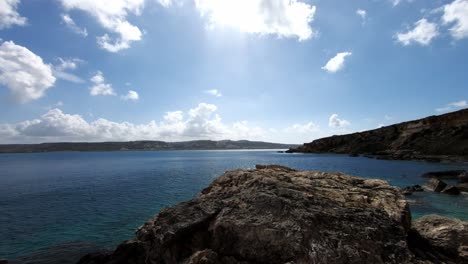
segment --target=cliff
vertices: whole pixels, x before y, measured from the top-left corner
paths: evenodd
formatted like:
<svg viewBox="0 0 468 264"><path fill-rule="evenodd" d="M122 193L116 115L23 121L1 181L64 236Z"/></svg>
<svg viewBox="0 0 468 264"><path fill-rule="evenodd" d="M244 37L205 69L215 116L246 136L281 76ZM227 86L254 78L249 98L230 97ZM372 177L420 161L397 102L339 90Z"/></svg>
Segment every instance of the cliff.
<svg viewBox="0 0 468 264"><path fill-rule="evenodd" d="M312 171L299 171L276 165L258 166L256 170L239 170L229 171L217 179L193 199L163 210L159 214L139 228L134 238L119 245L114 252L88 254L80 260L79 264L120 263L185 263L189 264L216 263L272 263L420 263L440 263L439 257L458 263L458 256L431 253L434 259L416 253L419 249L419 239L430 245L432 238L420 235L417 230L411 228L411 217L408 205L399 189L382 180L360 178L338 173L328 173ZM458 242L463 246L468 246L465 242ZM467 230L459 230L461 234Z"/></svg>
<svg viewBox="0 0 468 264"><path fill-rule="evenodd" d="M432 116L425 118L384 127L373 130L345 135L335 136L319 139L296 148L292 148L287 152L320 153L343 153L357 155L368 155L375 156L386 159L414 159L441 160L445 159L454 160L468 160L468 109L464 109L459 111L437 116Z"/></svg>
<svg viewBox="0 0 468 264"><path fill-rule="evenodd" d="M197 140L195 141L174 142L154 141L140 141L118 142L73 142L53 143L31 144L10 144L0 145L0 153L23 153L46 152L71 151L124 151L167 150L213 150L236 149L286 149L292 147L293 145L254 141L241 140L237 141L227 140L216 141L208 140Z"/></svg>

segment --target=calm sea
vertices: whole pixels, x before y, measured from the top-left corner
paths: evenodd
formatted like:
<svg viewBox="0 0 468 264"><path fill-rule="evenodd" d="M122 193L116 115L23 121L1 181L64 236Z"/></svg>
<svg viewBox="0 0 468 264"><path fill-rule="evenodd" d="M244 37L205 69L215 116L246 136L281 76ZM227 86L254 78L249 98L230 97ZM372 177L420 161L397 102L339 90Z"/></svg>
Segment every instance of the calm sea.
<svg viewBox="0 0 468 264"><path fill-rule="evenodd" d="M419 175L429 171L460 169L468 169L468 164L447 164L410 161L387 161L341 155L293 154L283 154L273 150L263 151L165 151L143 152L76 152L25 154L0 154L0 259L8 259L14 263L75 263L81 255L87 252L116 246L119 242L131 238L137 228L163 208L191 198L226 170L241 168L254 168L255 164L279 164L302 170L336 171L358 176L384 179L397 186L422 184L426 181ZM409 197L414 218L427 214L434 213L468 220L468 195L454 196L424 192Z"/></svg>

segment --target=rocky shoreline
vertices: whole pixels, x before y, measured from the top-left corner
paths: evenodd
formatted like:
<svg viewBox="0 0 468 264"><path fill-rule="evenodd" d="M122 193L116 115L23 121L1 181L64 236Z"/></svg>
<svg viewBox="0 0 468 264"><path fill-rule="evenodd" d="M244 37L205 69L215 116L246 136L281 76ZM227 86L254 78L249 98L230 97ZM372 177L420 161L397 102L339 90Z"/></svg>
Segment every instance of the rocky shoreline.
<svg viewBox="0 0 468 264"><path fill-rule="evenodd" d="M396 160L424 160L436 162L448 161L453 162L468 162L468 108L458 111L438 116L432 116L421 119L388 126L372 130L351 134L322 138L295 148L288 149L287 153L327 153L348 154L352 156L363 156L372 158Z"/></svg>
<svg viewBox="0 0 468 264"><path fill-rule="evenodd" d="M329 173L313 171L300 171L276 165L258 165L255 170L239 170L229 171L217 179L193 199L163 210L159 214L139 228L134 238L119 245L115 251L88 254L80 260L80 264L117 263L229 263L401 263L468 263L468 222L433 215L424 217L412 223L410 209L401 189L392 186L382 180L361 178L339 173Z"/></svg>

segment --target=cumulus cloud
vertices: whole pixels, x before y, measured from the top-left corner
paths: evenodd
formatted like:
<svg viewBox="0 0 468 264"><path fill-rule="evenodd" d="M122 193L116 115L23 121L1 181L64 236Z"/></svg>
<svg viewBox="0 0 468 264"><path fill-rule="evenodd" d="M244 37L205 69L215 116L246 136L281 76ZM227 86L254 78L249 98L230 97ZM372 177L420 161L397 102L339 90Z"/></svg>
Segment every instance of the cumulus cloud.
<svg viewBox="0 0 468 264"><path fill-rule="evenodd" d="M103 95L116 95L113 88L111 84L105 83L105 79L102 72L98 71L90 80L95 84L88 89L90 89L90 93L92 96Z"/></svg>
<svg viewBox="0 0 468 264"><path fill-rule="evenodd" d="M17 25L22 26L26 24L27 23L27 19L19 14L17 10L18 5L20 2L20 0L0 0L0 29L10 28L12 26Z"/></svg>
<svg viewBox="0 0 468 264"><path fill-rule="evenodd" d="M339 53L334 57L329 60L326 65L321 68L331 73L334 73L342 69L344 66L345 61L346 57L350 56L353 54L350 52L343 52Z"/></svg>
<svg viewBox="0 0 468 264"><path fill-rule="evenodd" d="M315 15L316 7L296 0L227 0L223 1L213 0L195 0L195 5L201 16L207 19L209 28L226 27L235 29L241 32L266 35L270 34L288 38L295 37L301 40L307 40L313 36L314 32L310 25Z"/></svg>
<svg viewBox="0 0 468 264"><path fill-rule="evenodd" d="M458 39L462 39L468 37L468 0L456 0L449 4L445 5L443 8L443 12L442 20L443 24L448 25L453 25L449 30L453 38Z"/></svg>
<svg viewBox="0 0 468 264"><path fill-rule="evenodd" d="M332 114L329 119L329 126L333 128L342 128L350 125L350 122L346 120L342 119L340 119L338 114Z"/></svg>
<svg viewBox="0 0 468 264"><path fill-rule="evenodd" d="M0 143L25 142L35 143L39 142L78 141L91 141L164 140L169 141L203 139L261 139L264 135L263 129L249 125L246 121L235 122L231 124L222 123L220 116L216 113L217 107L211 104L202 103L185 113L181 111L167 112L161 122L151 121L146 124L135 124L127 122L114 122L102 118L89 122L79 115L68 114L56 108L50 110L39 118L25 121L14 124L0 124Z"/></svg>
<svg viewBox="0 0 468 264"><path fill-rule="evenodd" d="M76 58L64 59L59 57L57 60L58 62L57 64L53 66L53 73L56 78L76 83L84 83L85 81L81 78L69 72L66 71L70 70L74 70L77 69L80 64L84 63L84 61L80 59Z"/></svg>
<svg viewBox="0 0 468 264"><path fill-rule="evenodd" d="M114 38L108 35L110 34L105 34L97 38L97 41L100 47L110 52L118 52L124 49L128 49L132 42L141 40L142 36L142 33L138 27L130 23L127 19L129 14L140 15L144 5L144 0L71 0L60 0L63 7L67 10L77 9L86 12L96 18L99 24L104 28L110 32L118 36Z"/></svg>
<svg viewBox="0 0 468 264"><path fill-rule="evenodd" d="M402 45L406 46L417 43L424 46L429 45L432 40L439 35L437 24L426 21L428 20L424 18L414 23L414 28L404 33L397 33L395 37L396 37L397 41L401 43Z"/></svg>
<svg viewBox="0 0 468 264"><path fill-rule="evenodd" d="M135 101L139 100L139 95L136 91L130 90L129 90L127 94L122 96L121 95L121 99L126 101L130 100L131 101Z"/></svg>
<svg viewBox="0 0 468 264"><path fill-rule="evenodd" d="M463 100L459 101L450 103L443 107L439 108L436 109L436 112L448 112L468 107L468 104L466 100Z"/></svg>
<svg viewBox="0 0 468 264"><path fill-rule="evenodd" d="M35 54L25 47L18 45L11 41L5 41L0 46L0 84L7 87L10 91L13 98L18 102L23 103L41 98L45 94L46 90L52 87L56 80L52 73L52 69L50 65L44 63L41 57Z"/></svg>
<svg viewBox="0 0 468 264"><path fill-rule="evenodd" d="M67 14L63 14L61 15L62 21L63 23L74 32L84 37L87 37L88 35L87 29L78 27L73 19Z"/></svg>
<svg viewBox="0 0 468 264"><path fill-rule="evenodd" d="M215 89L210 89L212 90L206 90L204 91L207 95L208 94L212 95L216 97L221 97L222 95L222 94L219 90Z"/></svg>

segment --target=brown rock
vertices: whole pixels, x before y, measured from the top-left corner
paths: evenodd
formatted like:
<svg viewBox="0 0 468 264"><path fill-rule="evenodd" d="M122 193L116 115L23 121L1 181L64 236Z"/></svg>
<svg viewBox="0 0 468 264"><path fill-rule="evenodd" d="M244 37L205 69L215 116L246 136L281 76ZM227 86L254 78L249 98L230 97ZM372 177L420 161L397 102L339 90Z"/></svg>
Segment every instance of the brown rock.
<svg viewBox="0 0 468 264"><path fill-rule="evenodd" d="M431 178L428 184L431 190L433 190L435 192L441 192L447 185L446 183L442 181L435 178Z"/></svg>
<svg viewBox="0 0 468 264"><path fill-rule="evenodd" d="M436 215L429 215L421 218L414 222L412 231L409 236L409 244L413 251L420 257L438 263L468 263L468 222Z"/></svg>
<svg viewBox="0 0 468 264"><path fill-rule="evenodd" d="M227 172L216 180L193 199L161 211L157 216L146 223L138 230L135 238L119 246L116 251L97 262L89 258L79 263L159 263L214 263L218 264L253 263L390 263L414 263L413 255L407 247L406 236L411 224L409 208L399 188L394 187L381 180L359 178L339 173L329 173L309 171L297 171L277 166L266 166L256 170L237 170Z"/></svg>

